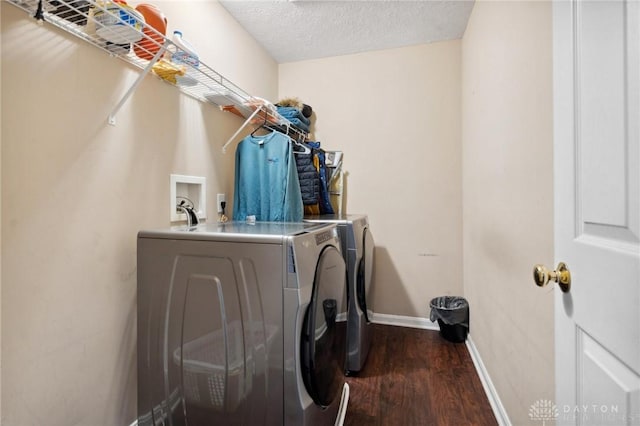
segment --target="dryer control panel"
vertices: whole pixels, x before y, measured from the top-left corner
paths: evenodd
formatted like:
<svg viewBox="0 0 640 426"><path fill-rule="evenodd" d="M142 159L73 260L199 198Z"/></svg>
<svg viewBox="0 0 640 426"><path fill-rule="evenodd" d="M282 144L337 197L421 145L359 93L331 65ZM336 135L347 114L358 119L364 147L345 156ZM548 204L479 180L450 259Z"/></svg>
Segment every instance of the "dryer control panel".
<svg viewBox="0 0 640 426"><path fill-rule="evenodd" d="M316 245L320 245L325 243L335 238L336 236L335 228L321 232L315 234L315 237Z"/></svg>

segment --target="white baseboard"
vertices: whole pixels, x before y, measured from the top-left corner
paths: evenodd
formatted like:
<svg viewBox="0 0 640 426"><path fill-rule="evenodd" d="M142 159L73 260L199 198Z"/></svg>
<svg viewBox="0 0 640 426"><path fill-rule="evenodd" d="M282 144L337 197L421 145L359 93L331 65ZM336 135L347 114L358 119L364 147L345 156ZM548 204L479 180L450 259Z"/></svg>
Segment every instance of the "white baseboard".
<svg viewBox="0 0 640 426"><path fill-rule="evenodd" d="M374 313L371 319L372 322L378 324L398 326L432 330L439 330L439 326L428 318L414 317L395 315Z"/></svg>
<svg viewBox="0 0 640 426"><path fill-rule="evenodd" d="M136 420L135 420L128 426L136 426L138 425L138 421Z"/></svg>
<svg viewBox="0 0 640 426"><path fill-rule="evenodd" d="M466 343L468 350L484 389L497 421L500 426L512 426L507 413L492 382L488 372L483 363L479 353L470 334L467 338Z"/></svg>
<svg viewBox="0 0 640 426"><path fill-rule="evenodd" d="M469 353L479 377L499 426L510 426L511 423L488 373L479 354L470 334L467 338L466 343ZM432 330L439 330L438 324L431 321L427 318L405 316L373 313L372 323L423 329Z"/></svg>

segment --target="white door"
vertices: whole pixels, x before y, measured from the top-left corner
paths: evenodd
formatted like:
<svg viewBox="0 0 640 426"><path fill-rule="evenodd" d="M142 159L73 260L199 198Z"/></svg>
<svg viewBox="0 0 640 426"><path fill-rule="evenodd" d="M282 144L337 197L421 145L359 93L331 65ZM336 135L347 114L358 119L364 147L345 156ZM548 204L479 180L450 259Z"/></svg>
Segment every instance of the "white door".
<svg viewBox="0 0 640 426"><path fill-rule="evenodd" d="M619 425L640 425L640 58L640 4L639 0L621 1L561 1L553 3L554 90L555 256L557 262L565 262L571 273L571 289L566 294L556 289L555 309L556 342L556 415L558 424Z"/></svg>

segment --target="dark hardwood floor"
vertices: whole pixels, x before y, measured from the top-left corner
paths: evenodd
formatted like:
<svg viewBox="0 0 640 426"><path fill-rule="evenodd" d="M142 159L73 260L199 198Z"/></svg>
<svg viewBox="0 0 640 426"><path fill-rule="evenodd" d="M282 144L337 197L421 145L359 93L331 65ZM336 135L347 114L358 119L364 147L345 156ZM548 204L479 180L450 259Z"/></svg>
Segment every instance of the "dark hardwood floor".
<svg viewBox="0 0 640 426"><path fill-rule="evenodd" d="M346 426L375 425L497 425L496 421L465 344L461 343L451 343L442 338L437 331L415 329L374 324L372 347L364 368L358 375L346 378L350 388L350 399L345 421Z"/></svg>

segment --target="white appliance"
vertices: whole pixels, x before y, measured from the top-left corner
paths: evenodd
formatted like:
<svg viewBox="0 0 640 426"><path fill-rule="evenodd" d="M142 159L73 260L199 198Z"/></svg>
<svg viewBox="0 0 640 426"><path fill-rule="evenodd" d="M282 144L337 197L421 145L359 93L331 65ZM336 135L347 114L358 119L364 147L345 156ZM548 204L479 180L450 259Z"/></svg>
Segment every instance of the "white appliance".
<svg viewBox="0 0 640 426"><path fill-rule="evenodd" d="M140 232L138 236L138 425L204 425L221 424L256 425L340 425L348 404L348 387L342 374L346 328L345 268L336 226L306 223L259 223L251 224L232 222Z"/></svg>

